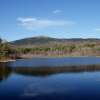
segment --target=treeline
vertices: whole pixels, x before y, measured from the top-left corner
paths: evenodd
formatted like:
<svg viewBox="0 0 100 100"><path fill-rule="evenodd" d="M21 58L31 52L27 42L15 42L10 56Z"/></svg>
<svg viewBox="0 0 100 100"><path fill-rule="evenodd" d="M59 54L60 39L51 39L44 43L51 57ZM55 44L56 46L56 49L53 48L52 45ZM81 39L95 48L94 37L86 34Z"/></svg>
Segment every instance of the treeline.
<svg viewBox="0 0 100 100"><path fill-rule="evenodd" d="M19 54L23 54L26 55L24 54L37 55L42 55L49 56L47 55L52 56L60 56L58 55L63 56L61 55L66 56L100 56L100 45L96 43L89 43L91 42L87 43L83 44L85 43L76 44L78 43L68 44L70 45L66 44L60 44L50 45L49 43L47 47L47 45L45 46L46 45L42 46L29 47L31 48L27 47L25 48L21 47L23 48L17 48L17 51L21 53Z"/></svg>
<svg viewBox="0 0 100 100"><path fill-rule="evenodd" d="M21 53L28 54L26 53L39 54L43 53L44 54L52 52L53 53L54 52L58 53L56 52L61 51L71 53L75 48L76 50L76 46L75 45L65 46L60 45L56 45L52 47L50 46L51 47L47 46L46 47L44 46L41 47L37 46L39 47L25 48L17 48L17 51Z"/></svg>

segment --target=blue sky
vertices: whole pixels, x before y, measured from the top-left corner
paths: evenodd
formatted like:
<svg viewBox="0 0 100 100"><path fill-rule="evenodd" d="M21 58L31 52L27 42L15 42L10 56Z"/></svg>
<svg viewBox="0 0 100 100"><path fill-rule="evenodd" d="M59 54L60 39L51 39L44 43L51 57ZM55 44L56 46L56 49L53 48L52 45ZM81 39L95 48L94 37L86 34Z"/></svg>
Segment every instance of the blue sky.
<svg viewBox="0 0 100 100"><path fill-rule="evenodd" d="M11 41L19 39L28 37L41 36L47 36L61 38L100 38L100 0L0 0L0 37L1 37L9 41Z"/></svg>

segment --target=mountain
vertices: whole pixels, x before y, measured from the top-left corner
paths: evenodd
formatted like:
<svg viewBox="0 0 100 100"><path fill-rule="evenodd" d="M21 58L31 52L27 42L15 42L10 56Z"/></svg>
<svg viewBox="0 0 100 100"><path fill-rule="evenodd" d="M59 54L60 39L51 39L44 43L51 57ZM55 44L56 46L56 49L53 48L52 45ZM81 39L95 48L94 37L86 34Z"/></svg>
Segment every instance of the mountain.
<svg viewBox="0 0 100 100"><path fill-rule="evenodd" d="M49 44L58 43L73 43L86 42L100 42L100 39L93 38L81 39L83 38L78 38L64 39L52 38L52 37L38 36L40 37L36 37L26 38L22 39L10 42L10 44L18 46L22 46L25 45L23 46L28 45L41 45L48 44L51 43Z"/></svg>

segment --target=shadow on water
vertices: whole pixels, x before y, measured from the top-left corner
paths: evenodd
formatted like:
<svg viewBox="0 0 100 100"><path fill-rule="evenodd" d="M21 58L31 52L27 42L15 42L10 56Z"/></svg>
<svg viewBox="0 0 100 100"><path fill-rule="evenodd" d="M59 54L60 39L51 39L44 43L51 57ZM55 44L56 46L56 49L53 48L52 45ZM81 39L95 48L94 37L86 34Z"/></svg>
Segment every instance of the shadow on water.
<svg viewBox="0 0 100 100"><path fill-rule="evenodd" d="M14 68L9 66L9 64L5 63L0 63L0 81L1 81L8 78L8 77L11 73L20 74L18 75L33 76L41 76L42 77L51 75L55 74L64 73L68 74L66 73L72 73L85 72L89 72L100 71L100 65L79 65L75 66L77 65L73 66L69 66L55 67L56 66L52 67L48 66L42 67L44 66L38 67L26 67L28 66L24 67L14 67Z"/></svg>

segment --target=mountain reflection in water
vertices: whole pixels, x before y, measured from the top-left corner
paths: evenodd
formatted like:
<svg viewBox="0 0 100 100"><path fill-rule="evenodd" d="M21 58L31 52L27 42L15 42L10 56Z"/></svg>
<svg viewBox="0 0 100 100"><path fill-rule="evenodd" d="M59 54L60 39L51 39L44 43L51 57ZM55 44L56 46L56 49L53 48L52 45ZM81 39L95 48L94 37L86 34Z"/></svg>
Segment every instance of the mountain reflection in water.
<svg viewBox="0 0 100 100"><path fill-rule="evenodd" d="M0 63L0 81L1 81L8 78L11 73L12 73L28 76L40 76L40 77L52 75L53 74L64 73L68 74L66 73L74 73L83 72L87 72L100 71L100 65L82 65L70 66L54 67L56 66L52 67L48 66L42 67L44 66L38 67L26 67L28 66L24 67L14 67L14 68L9 66L9 64L5 63Z"/></svg>

